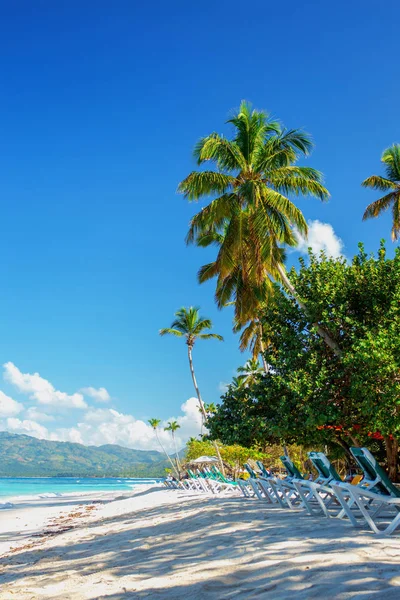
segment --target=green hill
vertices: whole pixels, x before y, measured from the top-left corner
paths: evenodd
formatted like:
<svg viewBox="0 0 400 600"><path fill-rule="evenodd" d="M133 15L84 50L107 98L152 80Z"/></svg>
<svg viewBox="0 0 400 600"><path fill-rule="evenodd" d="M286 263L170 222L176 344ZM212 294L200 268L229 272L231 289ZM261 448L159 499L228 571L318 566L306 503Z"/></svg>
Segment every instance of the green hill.
<svg viewBox="0 0 400 600"><path fill-rule="evenodd" d="M165 475L164 468L168 465L164 455L156 451L148 451L134 450L116 445L90 446L74 443L43 440L25 435L12 434L7 432L0 432L0 476L20 477L29 476L118 476L140 477L145 476L153 477Z"/></svg>

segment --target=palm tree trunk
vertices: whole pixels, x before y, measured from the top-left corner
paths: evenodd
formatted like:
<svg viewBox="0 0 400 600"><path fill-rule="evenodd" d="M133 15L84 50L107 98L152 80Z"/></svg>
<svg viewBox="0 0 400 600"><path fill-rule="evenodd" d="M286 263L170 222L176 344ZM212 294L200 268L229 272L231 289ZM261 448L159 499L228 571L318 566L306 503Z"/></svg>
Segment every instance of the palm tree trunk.
<svg viewBox="0 0 400 600"><path fill-rule="evenodd" d="M188 356L191 374L193 383L197 396L200 408L202 415L203 423L205 423L207 419L207 414L206 414L200 392L195 375L193 364L192 353L192 348L188 343ZM213 444L216 451L217 457L219 461L221 472L225 477L225 471L223 463L218 446L217 442L213 440Z"/></svg>
<svg viewBox="0 0 400 600"><path fill-rule="evenodd" d="M177 449L175 436L174 431L171 431L172 436L174 444L176 460L177 467L179 476L178 479L180 480L181 467Z"/></svg>
<svg viewBox="0 0 400 600"><path fill-rule="evenodd" d="M156 437L159 444L170 463L172 467L173 470L178 477L179 480L179 472L177 469L168 453L166 451L159 437L157 429L155 429Z"/></svg>
<svg viewBox="0 0 400 600"><path fill-rule="evenodd" d="M262 338L263 332L262 325L260 321L258 321L259 332L260 338L260 342L261 356L263 364L263 367L266 374L269 374L269 368L264 355L265 347L264 349L264 344Z"/></svg>
<svg viewBox="0 0 400 600"><path fill-rule="evenodd" d="M284 285L290 292L296 300L301 309L305 312L306 316L308 313L307 308L305 304L299 298L295 288L291 283L282 265L277 266L279 274ZM313 325L316 329L318 334L324 341L333 351L335 355L339 357L342 355L342 351L336 342L329 334L326 330L316 323L313 323Z"/></svg>

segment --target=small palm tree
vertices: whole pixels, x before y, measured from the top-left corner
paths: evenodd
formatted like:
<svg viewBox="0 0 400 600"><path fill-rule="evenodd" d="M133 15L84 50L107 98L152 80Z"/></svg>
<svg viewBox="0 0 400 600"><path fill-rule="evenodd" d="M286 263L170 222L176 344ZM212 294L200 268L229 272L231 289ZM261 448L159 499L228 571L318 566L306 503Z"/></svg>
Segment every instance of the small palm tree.
<svg viewBox="0 0 400 600"><path fill-rule="evenodd" d="M168 335L172 335L176 337L183 337L186 341L188 352L188 359L193 383L197 396L204 424L207 421L207 415L204 406L195 374L192 354L193 348L197 340L205 340L216 339L223 342L223 338L220 334L205 332L212 328L212 321L201 317L199 311L199 307L181 307L175 314L175 318L170 328L164 328L159 331L161 336ZM224 472L224 468L216 441L214 444L220 464L222 472Z"/></svg>
<svg viewBox="0 0 400 600"><path fill-rule="evenodd" d="M171 464L173 470L179 475L177 470L176 467L171 459L171 458L165 449L159 437L158 433L158 429L161 422L161 420L159 419L153 418L148 421L150 425L153 429L156 435L157 440L162 450Z"/></svg>
<svg viewBox="0 0 400 600"><path fill-rule="evenodd" d="M363 216L363 220L376 217L391 207L392 211L392 224L391 237L393 241L397 240L400 234L400 144L394 144L382 153L381 161L385 166L386 178L378 175L373 175L362 182L362 186L386 192L386 194L377 200L368 205Z"/></svg>
<svg viewBox="0 0 400 600"><path fill-rule="evenodd" d="M253 384L258 381L263 372L263 370L260 366L259 360L249 359L243 367L239 367L237 370L240 379L242 380L245 387L249 387Z"/></svg>
<svg viewBox="0 0 400 600"><path fill-rule="evenodd" d="M217 411L217 407L215 403L210 403L206 404L205 402L204 407L205 411L207 415L207 417L216 413Z"/></svg>
<svg viewBox="0 0 400 600"><path fill-rule="evenodd" d="M175 450L176 462L177 467L179 474L181 470L181 468L178 452L176 444L175 432L180 428L180 425L176 422L178 421L170 421L169 423L168 421L168 426L164 428L164 431L170 431L172 436L173 441Z"/></svg>
<svg viewBox="0 0 400 600"><path fill-rule="evenodd" d="M233 392L234 392L243 388L244 387L243 383L243 379L242 379L239 377L233 377L231 382L228 387L228 391Z"/></svg>

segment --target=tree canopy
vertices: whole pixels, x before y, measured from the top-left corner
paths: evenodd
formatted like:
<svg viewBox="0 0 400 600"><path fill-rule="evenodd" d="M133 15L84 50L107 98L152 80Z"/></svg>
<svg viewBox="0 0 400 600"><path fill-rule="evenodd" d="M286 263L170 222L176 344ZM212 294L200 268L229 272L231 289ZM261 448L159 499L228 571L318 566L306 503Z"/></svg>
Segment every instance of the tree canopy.
<svg viewBox="0 0 400 600"><path fill-rule="evenodd" d="M249 387L229 387L216 414L208 420L210 434L229 444L234 442L249 446L265 441L321 445L326 444L340 444L344 449L351 445L376 443L384 439L389 453L397 452L397 439L400 435L400 251L398 248L393 258L387 257L383 242L376 256L367 256L362 246L350 264L344 257L333 259L322 253L318 256L310 254L310 261L300 260L300 270L291 269L290 280L307 303L307 315L291 295L276 286L272 302L265 307L261 317L266 340L270 372ZM315 322L328 329L343 351L340 356L334 355L316 333Z"/></svg>

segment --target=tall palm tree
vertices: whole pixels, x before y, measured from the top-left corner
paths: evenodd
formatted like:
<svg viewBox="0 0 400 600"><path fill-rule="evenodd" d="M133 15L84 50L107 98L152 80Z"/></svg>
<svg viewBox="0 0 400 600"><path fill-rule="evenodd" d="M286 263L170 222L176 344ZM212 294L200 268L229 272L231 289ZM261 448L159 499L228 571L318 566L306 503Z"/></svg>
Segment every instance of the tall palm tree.
<svg viewBox="0 0 400 600"><path fill-rule="evenodd" d="M159 419L153 418L148 420L148 421L150 425L153 429L156 435L157 440L162 450L171 464L173 471L175 471L178 475L179 477L179 474L170 456L165 449L159 437L158 433L158 429L161 422L161 420Z"/></svg>
<svg viewBox="0 0 400 600"><path fill-rule="evenodd" d="M313 146L309 135L300 130L285 130L264 112L253 110L248 103L242 102L239 111L227 122L234 126L235 134L231 141L215 132L201 139L195 147L194 154L199 166L208 161L214 162L215 170L192 171L180 184L178 189L191 201L216 196L213 200L192 218L186 242L202 246L216 245L218 249L216 260L200 269L199 278L201 282L217 276L217 302L223 306L233 298L235 302L235 318L243 324L255 315L255 307L267 297L271 279L283 283L295 297L302 308L306 309L287 276L283 263L284 257L283 246L295 246L298 242L293 228L306 237L307 224L301 211L289 200L288 195L313 195L325 201L329 195L322 182L322 174L315 169L295 165L299 158L308 155ZM315 324L319 334L336 353L341 353L338 345L323 328ZM249 305L243 304L244 297Z"/></svg>
<svg viewBox="0 0 400 600"><path fill-rule="evenodd" d="M362 182L362 186L385 192L385 195L368 205L363 216L363 220L376 217L391 207L392 211L392 224L391 237L393 241L397 240L400 234L400 144L393 144L382 153L381 161L385 166L386 177L374 175L366 179Z"/></svg>
<svg viewBox="0 0 400 600"><path fill-rule="evenodd" d="M175 432L180 428L180 426L177 421L170 421L169 423L168 421L168 426L164 428L164 431L170 431L172 436L173 441L175 450L176 461L178 472L179 474L181 471L181 466L179 458L179 456L176 444Z"/></svg>
<svg viewBox="0 0 400 600"><path fill-rule="evenodd" d="M168 335L172 335L176 337L183 337L186 341L189 365L193 384L195 389L204 423L207 421L207 416L195 374L192 353L196 340L203 340L216 339L223 342L223 338L220 334L205 332L213 327L211 320L202 318L199 313L199 307L181 307L175 314L175 318L170 328L164 328L159 331L160 336ZM217 443L213 442L219 459L222 472L224 472L224 468Z"/></svg>

